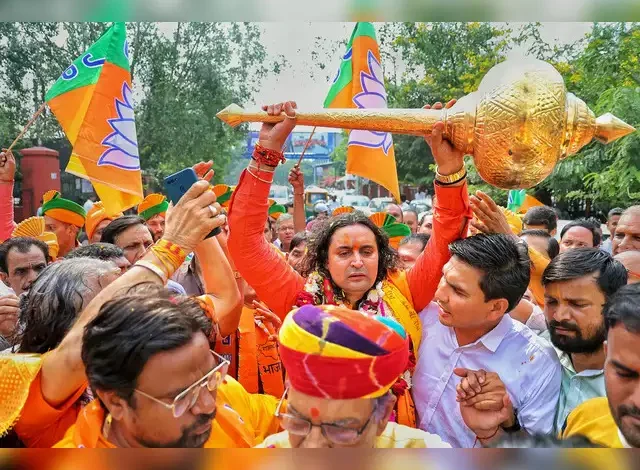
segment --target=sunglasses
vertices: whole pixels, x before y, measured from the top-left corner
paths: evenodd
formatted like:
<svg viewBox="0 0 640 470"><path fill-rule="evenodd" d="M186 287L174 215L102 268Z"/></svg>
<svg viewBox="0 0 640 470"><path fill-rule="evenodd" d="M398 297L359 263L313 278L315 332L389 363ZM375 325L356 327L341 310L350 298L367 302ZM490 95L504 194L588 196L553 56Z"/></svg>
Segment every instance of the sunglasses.
<svg viewBox="0 0 640 470"><path fill-rule="evenodd" d="M175 397L171 404L166 403L156 398L137 389L134 389L135 392L155 402L172 411L174 418L178 418L193 407L197 402L201 391L203 387L207 388L209 392L215 391L225 378L227 374L230 362L215 352L210 350L217 364L213 369L204 376Z"/></svg>

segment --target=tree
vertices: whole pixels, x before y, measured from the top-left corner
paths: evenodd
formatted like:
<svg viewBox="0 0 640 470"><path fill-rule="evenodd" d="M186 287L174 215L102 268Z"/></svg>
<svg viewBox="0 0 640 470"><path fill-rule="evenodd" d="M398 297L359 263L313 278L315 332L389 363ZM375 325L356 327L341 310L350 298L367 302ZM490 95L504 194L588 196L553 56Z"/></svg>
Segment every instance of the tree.
<svg viewBox="0 0 640 470"><path fill-rule="evenodd" d="M609 111L637 128L640 124L640 66L638 55L640 48L640 23L626 23L602 24L596 23L586 38L564 48L554 48L539 42L539 24L531 24L524 29L519 39L534 38L533 47L528 51L540 59L551 61L562 74L568 90L585 101L597 116ZM637 132L606 146L594 142L584 148L576 155L560 162L552 175L539 185L539 189L552 196L557 205L571 217L592 212L604 215L613 206L629 206L640 197L640 136Z"/></svg>
<svg viewBox="0 0 640 470"><path fill-rule="evenodd" d="M137 101L136 116L139 151L143 170L157 186L162 177L201 160L214 160L217 181L221 181L235 147L241 144L246 134L245 126L234 129L225 125L214 116L218 111L233 102L241 104L252 99L262 78L268 73L278 73L283 60L267 65L265 48L260 41L259 25L247 23L179 23L167 34L167 26L156 23L130 23L127 28L131 54L131 68L134 84L134 95ZM8 145L21 127L41 104L47 91L68 65L90 47L109 26L103 23L0 23L0 50L0 66L4 72L0 77L0 126L2 145ZM41 141L57 140L64 137L55 117L46 111L36 122L27 137L17 149Z"/></svg>
<svg viewBox="0 0 640 470"><path fill-rule="evenodd" d="M475 90L483 77L492 66L504 59L510 47L509 39L511 30L486 23L403 23L382 25L379 35L384 58L392 63L393 74L387 73L387 89L389 106L401 108L419 108L439 101L444 103L454 98L459 98ZM434 176L434 161L428 146L422 137L395 135L394 140L399 179L403 182L431 187ZM401 75L397 71L400 63L407 68ZM477 186L489 189L479 180ZM385 70L390 70L389 63L385 61Z"/></svg>

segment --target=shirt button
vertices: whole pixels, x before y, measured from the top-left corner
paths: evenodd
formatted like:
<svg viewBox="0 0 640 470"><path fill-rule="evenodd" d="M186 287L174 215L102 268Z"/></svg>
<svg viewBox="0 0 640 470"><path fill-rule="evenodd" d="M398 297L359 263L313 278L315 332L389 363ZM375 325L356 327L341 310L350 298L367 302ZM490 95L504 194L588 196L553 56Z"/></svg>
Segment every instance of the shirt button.
<svg viewBox="0 0 640 470"><path fill-rule="evenodd" d="M447 380L445 376L442 376L441 379L442 382L445 383L446 383Z"/></svg>

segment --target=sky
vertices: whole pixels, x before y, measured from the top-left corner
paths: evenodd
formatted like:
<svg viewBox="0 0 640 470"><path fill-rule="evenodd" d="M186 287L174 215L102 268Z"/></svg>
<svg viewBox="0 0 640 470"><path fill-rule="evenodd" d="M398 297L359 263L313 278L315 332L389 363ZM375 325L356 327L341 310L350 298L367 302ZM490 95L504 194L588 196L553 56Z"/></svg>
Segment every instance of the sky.
<svg viewBox="0 0 640 470"><path fill-rule="evenodd" d="M321 22L296 22L274 23L261 23L262 31L262 41L269 55L274 58L282 54L288 59L288 67L283 69L279 75L270 75L262 83L253 106L289 100L296 101L300 109L309 109L321 107L329 88L328 75L332 77L339 64L340 56L326 58L327 69L320 71L314 65L311 52L316 46L316 37L322 37L331 43L349 39L355 23ZM542 23L541 35L543 39L549 42L569 43L581 38L591 29L592 23L565 23ZM515 49L510 52L509 58L515 58L524 55L523 49ZM515 29L522 23L510 23L511 28ZM311 129L300 125L297 130L302 131ZM260 124L252 124L251 129L258 129Z"/></svg>

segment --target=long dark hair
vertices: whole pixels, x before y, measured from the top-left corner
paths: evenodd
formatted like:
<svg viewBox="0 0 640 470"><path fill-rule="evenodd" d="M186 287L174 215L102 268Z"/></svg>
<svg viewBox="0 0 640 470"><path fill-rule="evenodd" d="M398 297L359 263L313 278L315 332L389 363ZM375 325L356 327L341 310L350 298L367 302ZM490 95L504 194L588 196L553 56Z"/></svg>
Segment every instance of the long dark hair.
<svg viewBox="0 0 640 470"><path fill-rule="evenodd" d="M340 215L320 225L309 235L307 243L308 248L304 263L303 275L309 275L312 271L317 271L332 282L334 288L340 289L332 280L327 266L329 247L333 236L337 230L354 225L363 225L372 231L375 237L379 254L378 269L377 275L374 285L385 279L389 271L397 270L399 261L397 253L390 245L386 234L361 212L356 211L351 213Z"/></svg>

